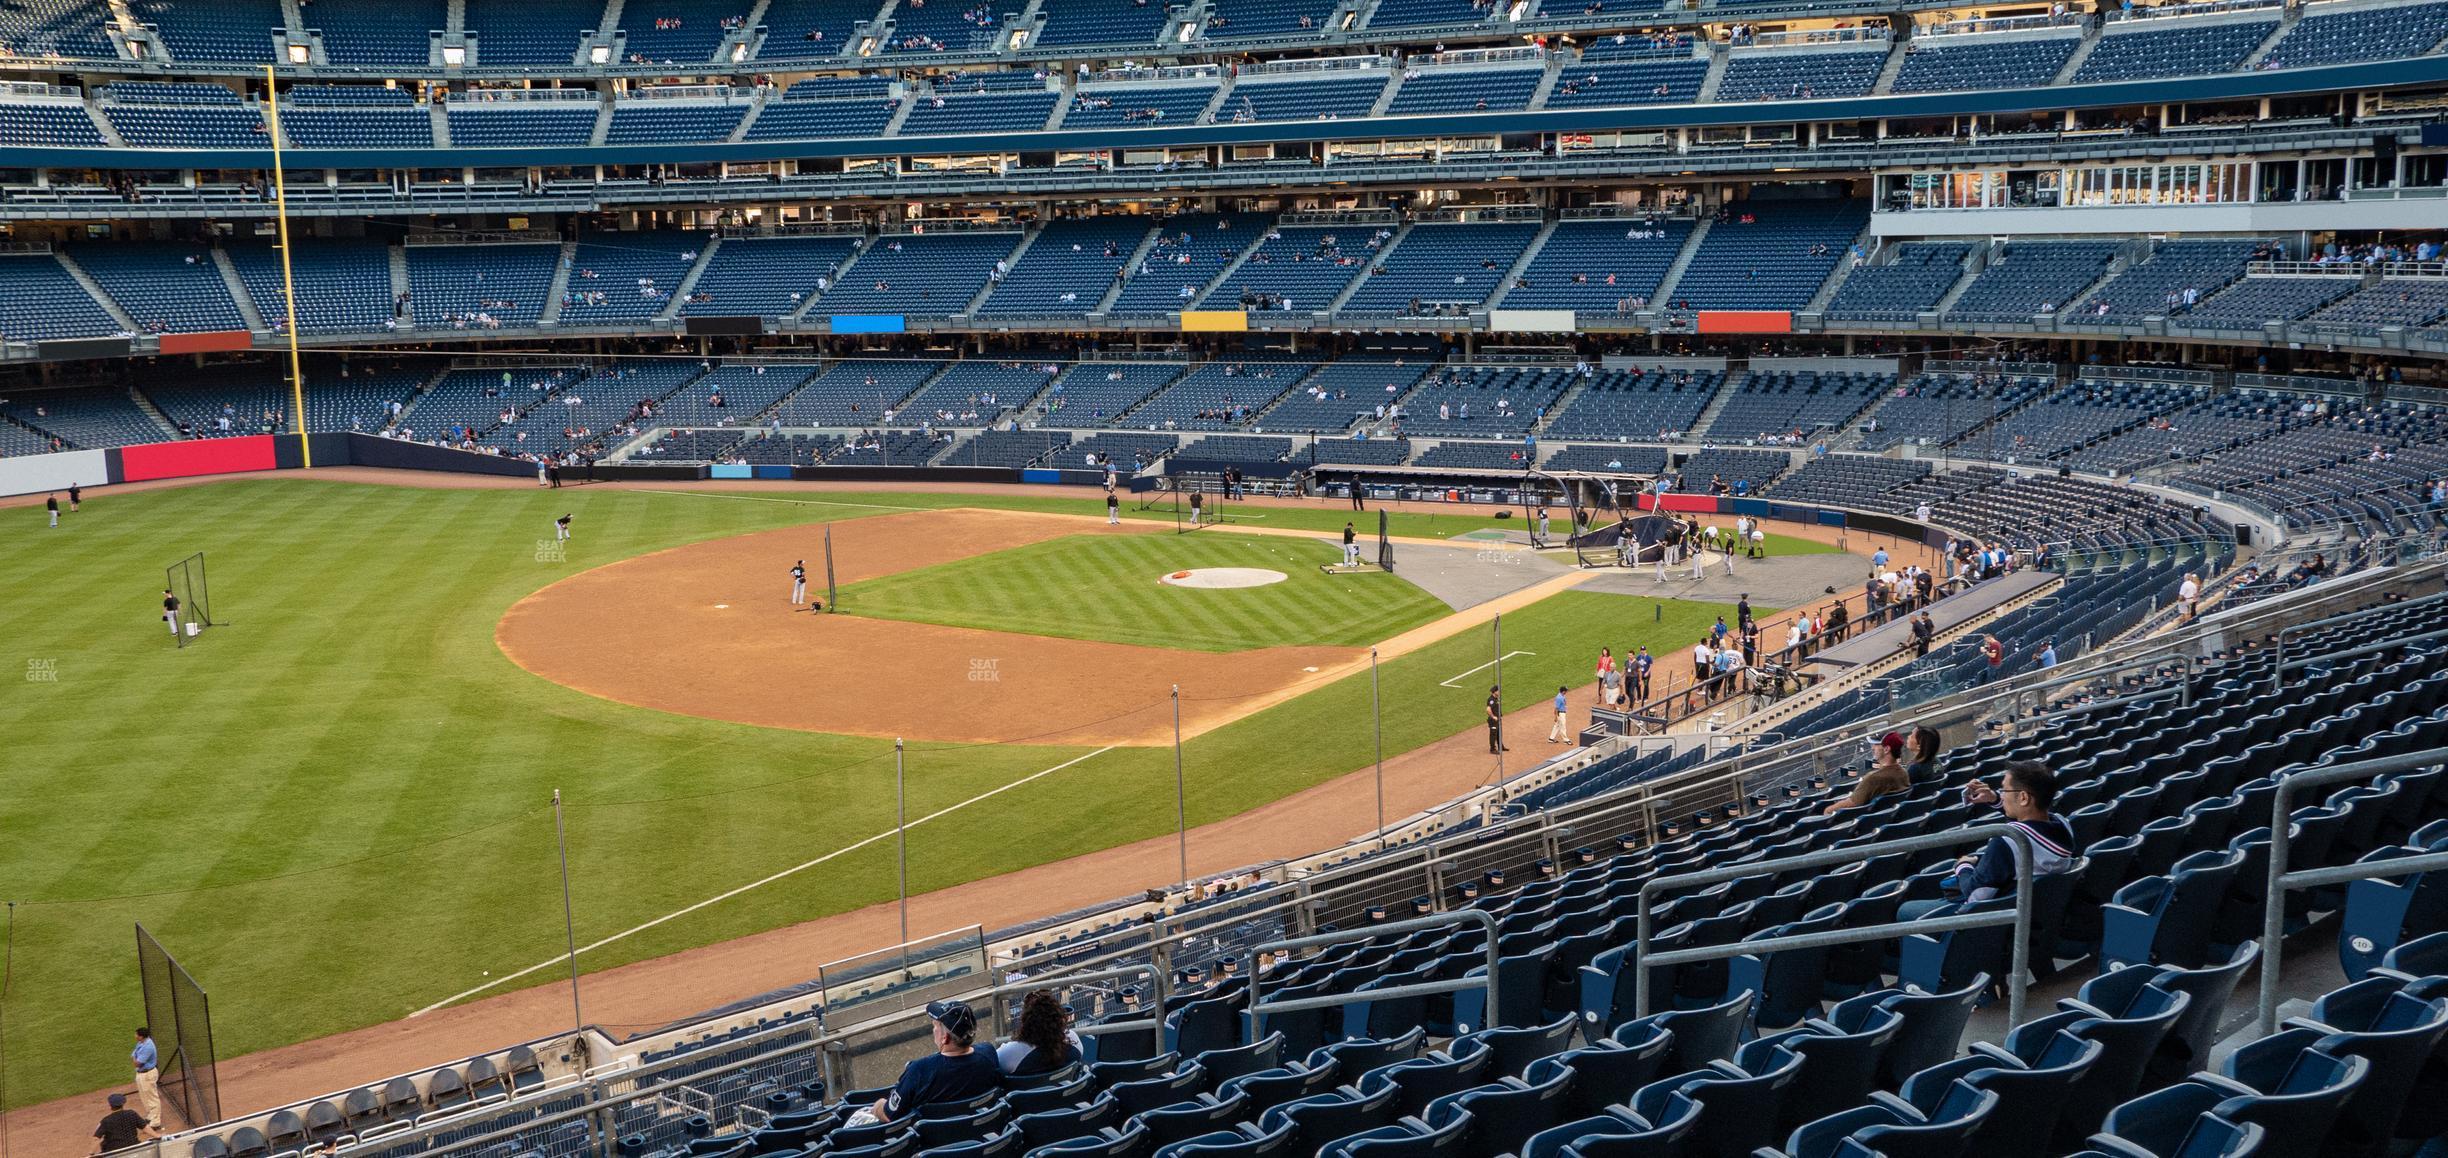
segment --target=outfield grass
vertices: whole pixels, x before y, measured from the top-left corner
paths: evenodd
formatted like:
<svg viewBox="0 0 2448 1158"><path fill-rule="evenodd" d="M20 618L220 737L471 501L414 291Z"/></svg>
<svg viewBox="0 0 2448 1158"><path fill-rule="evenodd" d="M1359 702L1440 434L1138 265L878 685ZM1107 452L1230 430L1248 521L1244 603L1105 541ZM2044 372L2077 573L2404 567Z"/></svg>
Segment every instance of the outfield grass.
<svg viewBox="0 0 2448 1158"><path fill-rule="evenodd" d="M1304 539L1207 531L1196 535L1076 535L858 583L843 589L841 609L853 614L1019 633L1218 652L1307 644L1366 646L1438 618L1449 609L1407 580L1381 573L1329 575L1318 568L1341 559L1338 546ZM1226 567L1280 570L1287 578L1264 586L1230 589L1189 588L1162 583L1161 577L1175 570Z"/></svg>
<svg viewBox="0 0 2448 1158"><path fill-rule="evenodd" d="M549 683L514 666L493 646L493 625L516 599L576 570L688 542L894 508L980 505L964 495L832 495L808 504L593 489L428 491L282 479L94 496L56 532L30 510L0 522L0 662L44 679L9 678L0 709L10 774L0 815L0 895L16 901L7 1017L13 1106L96 1088L124 1076L117 1038L138 1006L129 926L144 922L210 987L223 1057L397 1018L494 976L550 959L563 947L549 793L565 790L578 940L599 938L891 828L892 798L873 789L891 757L888 742L749 727L625 707ZM934 889L1172 830L1170 752L1121 748L997 797L992 817L970 811L911 831L913 887ZM1185 750L1192 824L1219 819L1366 765L1372 753L1367 677L1348 678L1193 740ZM1571 592L1504 618L1505 672L1512 707L1586 680L1597 645L1674 647L1724 608ZM889 900L889 841L581 957L590 971ZM1475 725L1495 640L1482 628L1384 665L1385 747L1398 753ZM911 815L924 815L1093 750L1071 747L913 744L907 757ZM215 611L227 624L180 652L155 617L162 566L196 549L209 552ZM537 546L562 511L576 512L578 535L565 562L540 561Z"/></svg>

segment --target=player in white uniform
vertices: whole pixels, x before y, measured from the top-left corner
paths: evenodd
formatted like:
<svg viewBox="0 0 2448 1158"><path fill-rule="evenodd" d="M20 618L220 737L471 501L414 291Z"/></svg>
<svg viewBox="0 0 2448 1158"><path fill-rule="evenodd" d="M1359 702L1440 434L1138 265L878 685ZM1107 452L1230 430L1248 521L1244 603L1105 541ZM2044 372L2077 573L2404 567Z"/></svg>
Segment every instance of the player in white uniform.
<svg viewBox="0 0 2448 1158"><path fill-rule="evenodd" d="M800 560L789 570L792 580L791 604L797 606L805 602L806 582L806 572L804 560Z"/></svg>

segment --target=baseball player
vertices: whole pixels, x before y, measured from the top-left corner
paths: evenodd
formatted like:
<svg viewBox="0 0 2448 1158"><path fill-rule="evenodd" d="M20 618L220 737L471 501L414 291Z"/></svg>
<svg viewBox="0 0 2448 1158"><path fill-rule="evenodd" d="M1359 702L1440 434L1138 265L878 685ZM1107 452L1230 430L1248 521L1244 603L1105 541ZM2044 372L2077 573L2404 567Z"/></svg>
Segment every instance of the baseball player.
<svg viewBox="0 0 2448 1158"><path fill-rule="evenodd" d="M1358 568L1360 561L1360 552L1356 539L1354 524L1348 520L1342 534L1342 546L1345 567Z"/></svg>
<svg viewBox="0 0 2448 1158"><path fill-rule="evenodd" d="M1197 529L1200 525L1201 518L1203 511L1203 491L1194 490L1191 496L1189 512L1190 516L1189 525L1192 529Z"/></svg>
<svg viewBox="0 0 2448 1158"><path fill-rule="evenodd" d="M804 560L798 560L789 570L792 580L791 604L797 606L805 602L806 584L806 572Z"/></svg>
<svg viewBox="0 0 2448 1158"><path fill-rule="evenodd" d="M60 510L57 495L52 493L46 497L46 508L49 518L49 527L56 528L59 524L59 518Z"/></svg>
<svg viewBox="0 0 2448 1158"><path fill-rule="evenodd" d="M69 509L72 514L81 507L81 484L72 482L69 491L70 504Z"/></svg>
<svg viewBox="0 0 2448 1158"><path fill-rule="evenodd" d="M1108 525L1119 525L1118 496L1110 487L1106 493L1107 521Z"/></svg>
<svg viewBox="0 0 2448 1158"><path fill-rule="evenodd" d="M170 633L175 639L181 630L179 622L181 611L181 603L173 590L165 589L162 602L163 612L162 617L167 624Z"/></svg>
<svg viewBox="0 0 2448 1158"><path fill-rule="evenodd" d="M573 518L573 514L566 513L554 521L557 541L568 541L571 537L569 528Z"/></svg>

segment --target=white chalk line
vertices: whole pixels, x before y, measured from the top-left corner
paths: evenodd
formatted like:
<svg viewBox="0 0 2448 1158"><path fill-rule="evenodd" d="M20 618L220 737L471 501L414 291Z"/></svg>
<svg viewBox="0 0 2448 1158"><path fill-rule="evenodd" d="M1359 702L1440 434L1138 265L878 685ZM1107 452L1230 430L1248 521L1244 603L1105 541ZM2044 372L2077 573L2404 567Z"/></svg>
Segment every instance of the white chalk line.
<svg viewBox="0 0 2448 1158"><path fill-rule="evenodd" d="M886 830L878 834L601 939L578 948L575 953L584 954L851 853L894 836L898 830ZM911 829L1114 750L1116 746L1110 745L1015 780L908 822ZM410 1017L419 1017L539 971L565 964L571 955L563 953L545 961L489 981L415 1011Z"/></svg>
<svg viewBox="0 0 2448 1158"><path fill-rule="evenodd" d="M1518 650L1505 653L1494 660L1478 665L1441 682L1440 686L1449 688L1456 687L1460 680L1482 670L1500 664L1503 660L1521 656L1535 656L1537 652Z"/></svg>

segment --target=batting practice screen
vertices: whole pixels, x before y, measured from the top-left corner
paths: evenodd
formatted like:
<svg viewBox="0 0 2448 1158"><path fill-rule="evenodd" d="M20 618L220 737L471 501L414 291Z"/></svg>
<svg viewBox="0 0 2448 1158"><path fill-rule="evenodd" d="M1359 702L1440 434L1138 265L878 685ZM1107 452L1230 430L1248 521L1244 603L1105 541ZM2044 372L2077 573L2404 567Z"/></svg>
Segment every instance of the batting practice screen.
<svg viewBox="0 0 2448 1158"><path fill-rule="evenodd" d="M213 625L205 566L205 555L198 552L166 568L165 587L179 598L183 623L207 628ZM186 645L188 634L183 625L177 638L181 647Z"/></svg>
<svg viewBox="0 0 2448 1158"><path fill-rule="evenodd" d="M190 1125L207 1124L221 1119L208 1000L205 991L139 922L136 934L145 1017L158 1052L159 1096Z"/></svg>

